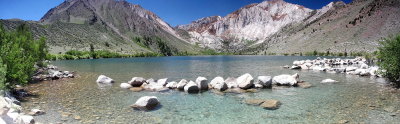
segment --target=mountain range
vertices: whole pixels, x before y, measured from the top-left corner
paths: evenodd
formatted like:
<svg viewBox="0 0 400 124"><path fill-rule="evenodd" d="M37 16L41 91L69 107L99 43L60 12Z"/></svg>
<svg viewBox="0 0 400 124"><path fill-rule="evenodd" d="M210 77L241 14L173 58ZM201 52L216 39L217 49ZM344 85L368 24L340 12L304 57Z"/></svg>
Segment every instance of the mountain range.
<svg viewBox="0 0 400 124"><path fill-rule="evenodd" d="M69 50L89 50L91 44L97 49L108 50L123 53L156 52L174 54L181 52L190 52L195 53L207 49L211 49L222 52L253 54L286 53L301 53L313 51L328 52L374 52L382 39L400 32L400 0L355 0L348 4L340 1L332 2L320 9L315 10L280 0L270 0L245 6L223 17L219 16L206 17L196 20L189 24L172 27L155 14L141 7L122 0L67 0L58 6L50 10L38 21L8 20L0 20L6 29L13 29L18 25L24 23L29 24L35 37L46 36L51 53L62 53Z"/></svg>

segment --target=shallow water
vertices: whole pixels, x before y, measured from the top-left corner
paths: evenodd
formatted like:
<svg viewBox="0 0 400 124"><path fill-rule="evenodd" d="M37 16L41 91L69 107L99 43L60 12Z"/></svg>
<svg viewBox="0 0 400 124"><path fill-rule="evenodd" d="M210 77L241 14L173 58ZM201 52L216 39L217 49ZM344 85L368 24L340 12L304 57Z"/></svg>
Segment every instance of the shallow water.
<svg viewBox="0 0 400 124"><path fill-rule="evenodd" d="M73 79L57 81L50 81L29 85L29 90L40 94L36 97L32 97L29 101L23 103L23 107L27 110L34 108L40 108L48 113L35 117L37 122L50 123L62 122L67 123L197 123L308 123L336 123L342 120L347 120L351 123L396 123L400 122L400 99L399 91L387 87L385 79L377 78L363 77L341 74L331 74L322 72L282 69L282 65L290 65L294 60L315 59L315 57L254 56L198 56L194 57L168 57L146 58L108 59L89 60L57 61L53 63L63 70L77 71L80 77ZM313 87L306 89L298 88L283 88L263 89L256 93L232 94L219 95L210 91L199 94L188 94L174 90L164 93L142 91L136 92L119 88L119 83L128 81L135 76L158 79L163 78L169 78L168 81L178 81L183 78L194 81L197 76L203 76L211 80L216 76L231 77L237 77L245 73L250 73L255 78L261 75L275 76L282 74L289 74L300 73L300 79L311 83ZM133 110L129 106L139 98L146 95L157 96L162 104L157 110L146 112ZM242 101L249 98L272 99L280 100L282 104L278 110L266 110L256 106L246 105ZM116 83L111 86L99 87L95 81L101 73L114 79ZM340 82L336 84L320 84L319 82L327 78L331 78ZM74 119L77 115L81 119Z"/></svg>

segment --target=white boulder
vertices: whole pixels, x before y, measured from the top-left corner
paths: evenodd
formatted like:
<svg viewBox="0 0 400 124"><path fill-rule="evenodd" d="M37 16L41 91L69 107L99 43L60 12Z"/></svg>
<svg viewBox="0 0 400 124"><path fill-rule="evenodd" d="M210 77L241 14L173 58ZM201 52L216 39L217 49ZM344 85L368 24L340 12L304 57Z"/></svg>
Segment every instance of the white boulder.
<svg viewBox="0 0 400 124"><path fill-rule="evenodd" d="M211 80L210 84L211 88L212 88L216 89L220 91L224 91L224 90L228 89L228 87L223 78L221 77L217 77L215 78L212 80Z"/></svg>
<svg viewBox="0 0 400 124"><path fill-rule="evenodd" d="M188 83L187 80L183 79L177 84L177 88L180 90L184 90L185 85Z"/></svg>
<svg viewBox="0 0 400 124"><path fill-rule="evenodd" d="M228 88L237 88L238 86L237 79L233 77L228 77L225 81L226 85L227 83Z"/></svg>
<svg viewBox="0 0 400 124"><path fill-rule="evenodd" d="M130 80L132 81L127 82L130 84L134 87L139 87L144 83L145 83L146 80L144 78L140 77L134 77Z"/></svg>
<svg viewBox="0 0 400 124"><path fill-rule="evenodd" d="M175 81L171 81L173 82L169 82L166 86L168 88L173 89L177 88L178 83Z"/></svg>
<svg viewBox="0 0 400 124"><path fill-rule="evenodd" d="M168 85L167 84L167 79L169 78L165 78L157 80L157 84L164 86Z"/></svg>
<svg viewBox="0 0 400 124"><path fill-rule="evenodd" d="M126 89L132 88L132 85L127 83L121 83L120 86L121 88Z"/></svg>
<svg viewBox="0 0 400 124"><path fill-rule="evenodd" d="M298 82L299 76L297 73L293 75L289 75L285 74L273 77L272 82L272 84L277 85L286 85L293 86L297 84Z"/></svg>
<svg viewBox="0 0 400 124"><path fill-rule="evenodd" d="M254 87L254 78L248 73L245 74L237 78L237 81L239 88L244 89L248 89L252 87L253 85Z"/></svg>
<svg viewBox="0 0 400 124"><path fill-rule="evenodd" d="M153 96L144 96L140 98L139 98L131 107L143 110L152 110L156 108L160 103L157 97Z"/></svg>
<svg viewBox="0 0 400 124"><path fill-rule="evenodd" d="M207 78L203 77L199 77L196 79L196 83L200 90L208 90L208 87Z"/></svg>
<svg viewBox="0 0 400 124"><path fill-rule="evenodd" d="M190 93L198 93L200 89L199 88L195 82L191 81L189 81L189 83L185 85L184 90L185 92Z"/></svg>
<svg viewBox="0 0 400 124"><path fill-rule="evenodd" d="M96 81L98 83L107 84L114 83L114 80L106 76L102 75L100 75Z"/></svg>
<svg viewBox="0 0 400 124"><path fill-rule="evenodd" d="M258 82L255 84L259 84L263 86L264 87L271 87L272 85L272 77L270 76L258 76Z"/></svg>

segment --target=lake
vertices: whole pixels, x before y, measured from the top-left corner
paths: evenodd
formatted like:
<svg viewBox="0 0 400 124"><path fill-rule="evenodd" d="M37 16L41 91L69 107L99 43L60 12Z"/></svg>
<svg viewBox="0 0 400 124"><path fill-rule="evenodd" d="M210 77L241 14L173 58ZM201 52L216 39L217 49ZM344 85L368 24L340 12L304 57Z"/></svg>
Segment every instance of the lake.
<svg viewBox="0 0 400 124"><path fill-rule="evenodd" d="M342 120L347 120L351 123L400 123L400 99L399 91L388 87L384 78L362 77L354 75L334 74L310 70L291 70L280 67L286 65L291 65L294 60L314 59L317 57L293 56L197 56L189 57L163 57L141 58L100 59L92 60L55 61L51 64L58 66L61 70L76 71L79 77L72 79L65 79L57 81L47 81L28 86L29 90L38 94L22 104L26 111L35 108L39 108L47 112L43 115L35 116L35 121L43 123L161 123L229 123L233 124L240 123L256 124L260 123L336 123ZM190 94L173 90L161 93L144 91L140 92L133 92L119 87L120 83L127 82L133 77L139 77L159 79L166 78L170 81L177 81L181 79L194 80L199 76L205 76L210 82L215 76L230 77L236 77L249 72L255 79L259 76L276 76L282 74L292 74L299 73L301 80L311 83L313 87L305 89L299 87L262 89L255 93L231 94L216 94L210 91L197 94ZM135 110L129 107L139 98L146 95L157 96L161 103L160 107L155 110L147 112ZM267 110L257 106L247 105L243 101L250 98L271 99L279 100L282 104L278 110ZM101 87L95 82L97 77L102 74L112 78L117 82L111 86ZM335 84L321 84L320 82L328 77L340 82Z"/></svg>

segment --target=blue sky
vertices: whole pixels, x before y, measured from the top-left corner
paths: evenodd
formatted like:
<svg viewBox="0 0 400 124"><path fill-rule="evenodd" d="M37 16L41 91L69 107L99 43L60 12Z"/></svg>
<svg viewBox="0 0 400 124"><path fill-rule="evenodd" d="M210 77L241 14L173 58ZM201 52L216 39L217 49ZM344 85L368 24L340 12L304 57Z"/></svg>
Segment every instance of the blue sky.
<svg viewBox="0 0 400 124"><path fill-rule="evenodd" d="M138 4L144 8L149 10L155 13L168 23L173 26L181 24L187 24L194 20L204 17L217 15L224 16L238 9L243 6L253 3L258 3L264 0L126 0L131 3ZM0 0L0 19L10 19L17 18L25 20L39 20L47 11L63 2L65 0ZM337 1L335 0L285 0L286 2L293 3L305 6L312 9L318 9L332 1ZM348 3L352 0L343 0Z"/></svg>

